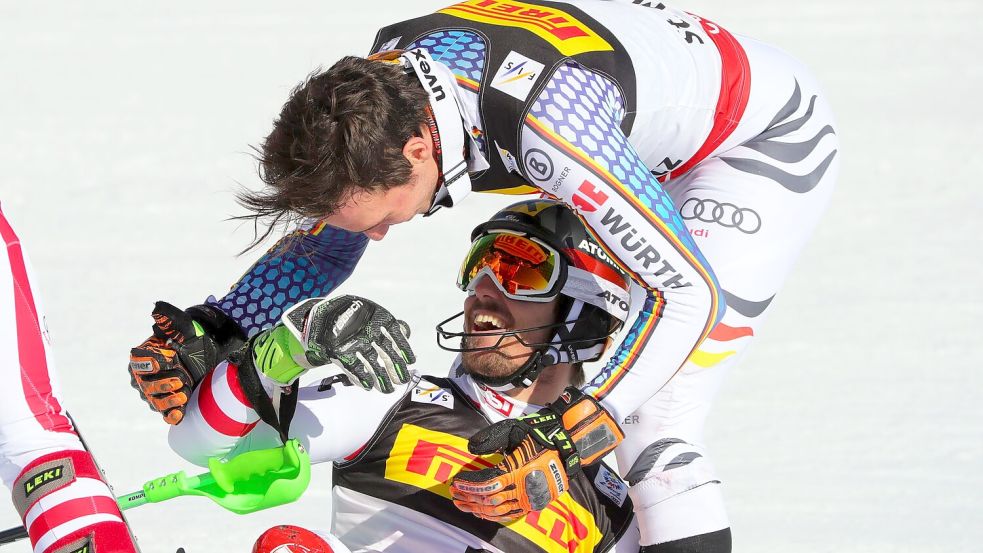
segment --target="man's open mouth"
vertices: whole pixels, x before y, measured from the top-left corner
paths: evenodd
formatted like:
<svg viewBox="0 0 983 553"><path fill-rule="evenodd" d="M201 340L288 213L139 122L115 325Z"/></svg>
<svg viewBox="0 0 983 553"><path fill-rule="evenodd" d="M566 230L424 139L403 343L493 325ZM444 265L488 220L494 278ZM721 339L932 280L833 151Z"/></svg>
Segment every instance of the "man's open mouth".
<svg viewBox="0 0 983 553"><path fill-rule="evenodd" d="M508 326L505 320L500 316L488 313L478 313L473 316L472 323L472 331L476 333L507 330Z"/></svg>

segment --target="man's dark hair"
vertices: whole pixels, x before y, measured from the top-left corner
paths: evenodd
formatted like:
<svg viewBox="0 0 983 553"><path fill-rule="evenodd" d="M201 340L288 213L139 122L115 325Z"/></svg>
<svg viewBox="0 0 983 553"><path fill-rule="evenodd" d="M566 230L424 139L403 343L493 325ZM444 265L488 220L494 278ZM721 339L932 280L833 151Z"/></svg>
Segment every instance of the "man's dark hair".
<svg viewBox="0 0 983 553"><path fill-rule="evenodd" d="M267 186L259 192L246 191L239 194L239 202L253 213L244 218L265 219L271 226L258 241L266 237L274 226L304 218L322 218L334 212L358 189L375 190L405 184L411 176L411 165L402 153L403 146L426 122L427 93L413 75L407 73L397 64L349 56L340 60L326 71L315 72L293 90L269 134L258 149L259 175Z"/></svg>
<svg viewBox="0 0 983 553"><path fill-rule="evenodd" d="M578 388L582 387L586 380L585 370L582 362L578 362L573 364L571 374L570 385L574 386Z"/></svg>

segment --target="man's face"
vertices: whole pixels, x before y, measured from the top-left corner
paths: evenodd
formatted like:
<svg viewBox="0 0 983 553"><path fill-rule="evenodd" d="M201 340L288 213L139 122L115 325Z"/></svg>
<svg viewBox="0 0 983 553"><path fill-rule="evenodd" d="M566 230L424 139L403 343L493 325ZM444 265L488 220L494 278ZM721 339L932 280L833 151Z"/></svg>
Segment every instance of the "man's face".
<svg viewBox="0 0 983 553"><path fill-rule="evenodd" d="M428 132L424 126L425 134L409 139L403 151L412 168L409 182L395 185L387 190L365 191L360 189L339 209L325 219L328 224L352 232L361 232L373 240L380 240L386 236L390 226L408 221L417 215L426 213L429 209L436 191L439 174L439 169L433 155L433 144Z"/></svg>
<svg viewBox="0 0 983 553"><path fill-rule="evenodd" d="M533 350L519 342L513 335L502 339L501 331L545 326L554 324L557 320L559 308L559 297L547 302L534 302L509 299L499 289L490 277L484 276L475 281L474 295L469 295L464 304L465 320L465 332L478 335L466 337L463 345L465 349L490 347L499 342L497 349L484 351L464 351L462 357L463 367L466 372L492 378L498 378L511 375L527 361ZM526 344L546 343L556 329L541 329L520 334Z"/></svg>

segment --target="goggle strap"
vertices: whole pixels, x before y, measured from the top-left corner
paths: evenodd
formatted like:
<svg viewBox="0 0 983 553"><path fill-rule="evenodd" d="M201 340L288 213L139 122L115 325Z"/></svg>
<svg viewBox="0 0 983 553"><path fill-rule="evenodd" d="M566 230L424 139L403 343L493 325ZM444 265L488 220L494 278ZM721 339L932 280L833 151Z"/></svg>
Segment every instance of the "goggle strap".
<svg viewBox="0 0 983 553"><path fill-rule="evenodd" d="M628 317L628 309L631 297L628 291L608 281L580 268L568 266L566 283L560 291L565 295L603 309L622 321L626 321Z"/></svg>
<svg viewBox="0 0 983 553"><path fill-rule="evenodd" d="M429 52L421 47L403 52L399 59L405 68L409 67L429 96L429 102L442 146L442 154L440 160L440 171L444 181L440 188L446 191L447 195L437 194L434 201L440 196L440 201L454 205L472 189L465 152L470 142L464 131L464 117L458 104L455 76L444 64L434 61ZM425 62L431 70L425 73L420 66ZM434 91L442 88L443 93L437 95ZM432 84L428 79L436 79ZM435 210L432 203L430 211Z"/></svg>

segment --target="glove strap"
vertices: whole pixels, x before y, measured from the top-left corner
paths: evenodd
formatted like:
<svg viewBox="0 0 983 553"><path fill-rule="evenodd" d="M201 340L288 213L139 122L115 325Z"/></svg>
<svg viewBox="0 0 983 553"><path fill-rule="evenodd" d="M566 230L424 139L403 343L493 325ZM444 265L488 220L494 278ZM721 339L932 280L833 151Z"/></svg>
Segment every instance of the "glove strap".
<svg viewBox="0 0 983 553"><path fill-rule="evenodd" d="M608 412L594 398L571 386L565 389L558 400L546 406L561 418L563 427L568 431L583 464L589 466L600 460L617 446L624 438L623 432Z"/></svg>
<svg viewBox="0 0 983 553"><path fill-rule="evenodd" d="M259 334L250 340L250 348L253 353L254 362L263 373L281 385L286 385L294 381L300 374L313 367L307 360L303 345L297 340L290 330L280 324Z"/></svg>
<svg viewBox="0 0 983 553"><path fill-rule="evenodd" d="M562 416L554 410L548 409L520 417L519 419L529 430L529 435L543 447L555 450L560 458L568 475L576 474L580 468L580 457L577 449L568 432L562 425Z"/></svg>
<svg viewBox="0 0 983 553"><path fill-rule="evenodd" d="M217 342L223 345L236 342L240 344L247 339L244 332L234 320L222 310L214 306L206 304L199 304L188 308L186 312L193 320L197 322L214 337Z"/></svg>
<svg viewBox="0 0 983 553"><path fill-rule="evenodd" d="M230 356L230 362L236 366L241 387L247 400L259 416L261 420L276 430L283 444L289 440L289 427L296 410L298 399L298 381L286 387L276 386L273 398L268 395L261 381L253 361L252 348L248 345L237 351Z"/></svg>

